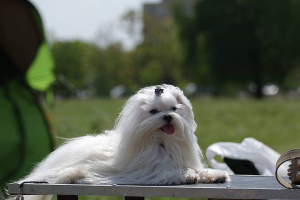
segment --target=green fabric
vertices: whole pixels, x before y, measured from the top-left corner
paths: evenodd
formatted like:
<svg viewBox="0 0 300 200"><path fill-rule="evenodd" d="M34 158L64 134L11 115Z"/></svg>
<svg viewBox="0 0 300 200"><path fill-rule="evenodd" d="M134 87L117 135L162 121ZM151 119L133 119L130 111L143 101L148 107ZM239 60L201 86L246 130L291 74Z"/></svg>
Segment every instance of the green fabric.
<svg viewBox="0 0 300 200"><path fill-rule="evenodd" d="M53 73L54 67L54 63L50 51L46 42L45 42L41 44L41 45L34 60L31 65L26 74L26 80L29 86L34 89L40 91L44 91L48 89L48 88L55 80L54 71Z"/></svg>
<svg viewBox="0 0 300 200"><path fill-rule="evenodd" d="M10 101L5 97L4 91L1 87L0 92L0 111L1 109L0 116L0 128L1 132L0 137L0 144L1 148L0 155L0 180L3 180L8 175L13 172L16 168L21 159L21 155L19 154L21 138L19 133L17 120L16 120L14 112L14 108L12 106Z"/></svg>
<svg viewBox="0 0 300 200"><path fill-rule="evenodd" d="M44 37L42 42L37 51L34 59L28 68L24 77L12 80L0 86L0 172L0 188L4 187L6 183L15 181L27 175L32 170L34 166L48 155L53 149L52 139L49 132L47 124L43 115L32 91L47 91L51 84L55 81L54 70L54 62L49 48ZM43 35L43 27L41 19L36 9L27 1L25 1L31 10L34 21ZM11 68L15 66L4 65L0 67Z"/></svg>
<svg viewBox="0 0 300 200"><path fill-rule="evenodd" d="M2 133L0 136L0 145L1 149L0 154L0 180L6 179L9 174L11 175L7 181L17 180L30 172L36 163L42 160L52 150L52 146L46 122L44 121L44 117L40 111L38 106L36 103L33 95L28 88L28 87L21 83L14 81L8 85L7 89L0 88L0 129ZM23 133L20 129L16 112L18 109L23 129Z"/></svg>

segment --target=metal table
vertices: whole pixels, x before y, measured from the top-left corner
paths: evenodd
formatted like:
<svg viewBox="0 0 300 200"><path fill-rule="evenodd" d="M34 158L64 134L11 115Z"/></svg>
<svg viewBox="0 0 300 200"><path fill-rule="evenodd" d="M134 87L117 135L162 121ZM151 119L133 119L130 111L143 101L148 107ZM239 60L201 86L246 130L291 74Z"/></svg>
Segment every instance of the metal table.
<svg viewBox="0 0 300 200"><path fill-rule="evenodd" d="M199 184L185 185L163 186L128 185L98 185L76 184L34 184L32 183L24 184L23 191L23 195L57 195L59 200L65 200L63 199L73 200L78 199L78 195L101 196L124 196L126 200L143 200L144 197L177 197L198 198L221 199L300 199L300 189L287 189L280 185L273 176L231 176L231 182L222 184ZM21 185L13 183L8 185L8 193L13 195L18 194L19 186Z"/></svg>

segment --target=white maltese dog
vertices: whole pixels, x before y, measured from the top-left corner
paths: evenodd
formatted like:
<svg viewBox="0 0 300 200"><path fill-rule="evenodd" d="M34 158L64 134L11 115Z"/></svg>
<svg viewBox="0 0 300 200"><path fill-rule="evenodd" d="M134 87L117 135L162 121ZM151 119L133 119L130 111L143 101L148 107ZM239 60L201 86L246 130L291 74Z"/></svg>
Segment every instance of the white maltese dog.
<svg viewBox="0 0 300 200"><path fill-rule="evenodd" d="M32 181L45 181L51 183L78 183L101 184L132 184L155 185L170 185L202 183L222 183L230 180L227 172L205 168L204 164L201 161L202 153L197 143L197 139L194 133L197 126L195 122L191 104L179 88L169 85L161 85L143 88L134 95L127 101L116 122L114 129L95 136L90 135L70 140L53 152L33 170L31 174L19 182Z"/></svg>

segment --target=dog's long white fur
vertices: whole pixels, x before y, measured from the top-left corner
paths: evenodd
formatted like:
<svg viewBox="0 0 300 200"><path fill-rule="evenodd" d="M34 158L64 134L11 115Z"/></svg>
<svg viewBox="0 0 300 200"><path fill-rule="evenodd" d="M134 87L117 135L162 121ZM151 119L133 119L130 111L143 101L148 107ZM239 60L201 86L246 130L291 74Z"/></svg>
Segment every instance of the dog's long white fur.
<svg viewBox="0 0 300 200"><path fill-rule="evenodd" d="M90 135L70 140L53 152L36 167L30 175L19 181L20 183L26 181L46 181L50 183L79 183L102 184L141 184L158 185L187 184L199 182L221 182L228 181L229 177L227 173L223 171L208 169L202 164L201 160L202 154L197 142L197 138L194 134L197 126L194 120L194 116L190 102L179 88L169 85L159 85L164 91L160 96L154 94L155 86L147 87L140 90L127 101L116 122L115 127L111 130L95 136ZM168 135L160 129L167 123L163 119L166 114L172 116L171 124L175 126L175 133ZM42 200L47 196L25 196L26 200ZM149 112L153 109L160 111L155 114ZM176 107L175 112L171 107Z"/></svg>

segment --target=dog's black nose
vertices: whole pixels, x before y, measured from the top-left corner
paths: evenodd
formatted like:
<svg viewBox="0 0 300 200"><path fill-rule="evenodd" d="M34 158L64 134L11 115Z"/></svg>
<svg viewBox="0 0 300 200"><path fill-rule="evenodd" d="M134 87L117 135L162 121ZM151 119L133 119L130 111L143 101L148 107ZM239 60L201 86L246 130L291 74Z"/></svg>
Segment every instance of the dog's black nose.
<svg viewBox="0 0 300 200"><path fill-rule="evenodd" d="M172 116L170 115L165 115L163 118L168 124L172 121Z"/></svg>

